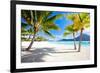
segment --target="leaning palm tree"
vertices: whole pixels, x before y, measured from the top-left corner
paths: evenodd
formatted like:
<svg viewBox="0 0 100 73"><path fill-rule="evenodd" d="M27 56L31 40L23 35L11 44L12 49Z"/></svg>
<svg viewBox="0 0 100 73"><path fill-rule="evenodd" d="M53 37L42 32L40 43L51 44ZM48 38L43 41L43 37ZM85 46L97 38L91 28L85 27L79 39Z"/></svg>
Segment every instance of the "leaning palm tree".
<svg viewBox="0 0 100 73"><path fill-rule="evenodd" d="M73 34L74 44L74 49L76 50L77 49L76 46L75 34L79 29L77 25L76 25L78 21L76 19L76 14L74 13L70 13L72 14L67 14L67 17L65 17L73 22L73 24L71 24L65 27L65 29L64 36L68 35Z"/></svg>
<svg viewBox="0 0 100 73"><path fill-rule="evenodd" d="M73 25L75 24L72 24L65 27L64 37L65 36L72 34L73 34L74 44L74 49L76 50L77 49L76 46L75 34L76 30L75 32L74 27Z"/></svg>
<svg viewBox="0 0 100 73"><path fill-rule="evenodd" d="M79 13L77 16L80 21L81 22L77 25L80 27L80 38L78 51L80 51L81 47L82 36L83 32L85 29L85 28L89 28L90 26L90 17L89 13Z"/></svg>
<svg viewBox="0 0 100 73"><path fill-rule="evenodd" d="M52 12L48 11L38 11L26 10L22 10L22 17L25 18L27 23L31 25L34 31L33 37L31 42L27 49L25 50L30 50L30 48L31 48L34 41L37 33L40 31L42 32L42 31L46 34L52 37L55 37L48 31L53 30L59 30L58 26L55 25L54 21L62 16L61 14L53 15L52 17Z"/></svg>
<svg viewBox="0 0 100 73"><path fill-rule="evenodd" d="M81 47L81 43L82 39L83 29L84 31L86 27L87 29L90 25L90 17L89 13L74 13L73 14L69 14L69 15L70 16L66 17L72 20L74 25L73 26L74 30L76 31L80 31L80 35L79 44L78 51L80 51Z"/></svg>

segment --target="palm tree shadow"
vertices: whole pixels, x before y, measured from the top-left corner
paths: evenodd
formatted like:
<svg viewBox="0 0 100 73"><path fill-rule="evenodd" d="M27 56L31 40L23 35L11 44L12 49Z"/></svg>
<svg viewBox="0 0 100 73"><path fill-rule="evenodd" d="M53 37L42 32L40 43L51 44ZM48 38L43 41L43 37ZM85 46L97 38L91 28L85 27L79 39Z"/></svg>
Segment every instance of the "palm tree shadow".
<svg viewBox="0 0 100 73"><path fill-rule="evenodd" d="M52 53L56 51L52 48L35 48L37 49L33 48L34 49L36 50L34 50L27 51L31 53L31 54L22 55L21 58L21 62L24 63L37 62L45 62L45 60L43 60L43 57L49 55L50 57L50 53ZM21 51L24 52L28 52L26 51Z"/></svg>

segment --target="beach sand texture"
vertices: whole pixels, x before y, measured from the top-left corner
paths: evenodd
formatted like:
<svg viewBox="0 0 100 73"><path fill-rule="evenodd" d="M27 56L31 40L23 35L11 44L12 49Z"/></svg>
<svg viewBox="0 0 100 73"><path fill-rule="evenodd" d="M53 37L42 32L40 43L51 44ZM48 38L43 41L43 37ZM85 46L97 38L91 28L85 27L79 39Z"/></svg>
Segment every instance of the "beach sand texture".
<svg viewBox="0 0 100 73"><path fill-rule="evenodd" d="M88 60L90 59L90 48L88 47L83 47L82 45L81 50L80 52L77 52L77 50L75 50L74 51L73 46L65 45L53 45L52 43L52 45L46 42L35 42L32 47L29 51L24 51L24 50L29 44L29 42L22 42L22 46L21 57L21 62L24 63L40 62L60 62L73 61Z"/></svg>

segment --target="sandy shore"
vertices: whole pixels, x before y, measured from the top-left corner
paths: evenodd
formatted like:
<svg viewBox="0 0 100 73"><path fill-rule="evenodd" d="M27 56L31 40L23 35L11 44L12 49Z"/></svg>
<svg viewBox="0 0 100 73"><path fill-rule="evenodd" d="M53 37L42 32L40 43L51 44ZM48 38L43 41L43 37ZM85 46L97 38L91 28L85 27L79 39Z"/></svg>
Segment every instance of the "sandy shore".
<svg viewBox="0 0 100 73"><path fill-rule="evenodd" d="M22 45L21 60L23 62L30 62L28 63L33 62L57 62L70 61L74 61L85 60L89 60L90 56L90 51L89 47L82 47L80 52L77 52L77 50L75 50L74 51L73 46L65 45L61 44L63 45L57 45L51 44L47 42L35 42L31 49L29 50L31 51L23 51L29 44L29 42L23 42Z"/></svg>

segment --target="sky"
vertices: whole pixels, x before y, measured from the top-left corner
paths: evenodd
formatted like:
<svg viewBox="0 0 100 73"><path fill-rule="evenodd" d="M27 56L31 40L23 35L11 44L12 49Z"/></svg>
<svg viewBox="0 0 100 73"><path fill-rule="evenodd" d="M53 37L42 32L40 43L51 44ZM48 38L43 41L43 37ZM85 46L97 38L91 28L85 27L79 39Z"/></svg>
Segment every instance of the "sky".
<svg viewBox="0 0 100 73"><path fill-rule="evenodd" d="M49 31L51 32L53 35L55 35L56 38L55 38L55 40L59 40L59 39L66 38L66 37L63 37L63 34L65 32L65 27L73 23L72 21L67 19L66 16L64 16L56 20L55 20L55 23L58 27L60 27L60 30L56 31L54 30ZM68 12L53 12L53 15L55 15L55 14L64 14L65 15L65 14L68 14ZM67 37L68 37L68 36Z"/></svg>
<svg viewBox="0 0 100 73"><path fill-rule="evenodd" d="M56 22L54 22L59 28L60 26L60 30L52 30L48 32L52 33L55 37L56 38L52 38L48 36L41 32L38 33L39 36L42 36L50 40L54 40L67 39L72 39L73 38L72 34L65 37L63 37L63 34L65 30L64 30L66 26L70 25L74 22L68 19L64 16L60 18L54 21ZM70 14L72 12L54 12L53 11L52 16L58 14L65 14L63 15L67 14ZM89 31L90 33L89 29L86 29L84 32L84 33L89 35ZM79 31L76 35L76 37L79 36ZM23 19L20 21L25 22L25 20Z"/></svg>

